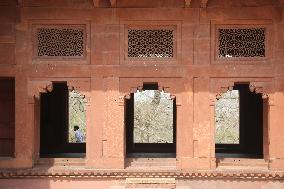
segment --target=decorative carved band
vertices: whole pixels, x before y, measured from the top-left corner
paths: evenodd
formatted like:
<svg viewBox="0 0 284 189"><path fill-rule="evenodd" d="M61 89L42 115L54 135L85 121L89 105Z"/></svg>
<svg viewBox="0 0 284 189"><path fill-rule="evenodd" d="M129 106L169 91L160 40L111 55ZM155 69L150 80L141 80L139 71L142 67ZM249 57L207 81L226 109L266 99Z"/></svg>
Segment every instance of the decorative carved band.
<svg viewBox="0 0 284 189"><path fill-rule="evenodd" d="M28 179L33 178L50 178L57 179L72 178L101 179L110 178L114 179L133 178L164 178L187 179L230 179L253 180L270 180L274 181L279 180L284 180L284 172L268 171L255 172L237 171L202 171L188 172L184 171L162 172L148 171L150 172L128 171L108 171L86 170L65 170L48 172L43 170L16 170L14 171L4 171L0 172L0 179L11 178L24 178Z"/></svg>

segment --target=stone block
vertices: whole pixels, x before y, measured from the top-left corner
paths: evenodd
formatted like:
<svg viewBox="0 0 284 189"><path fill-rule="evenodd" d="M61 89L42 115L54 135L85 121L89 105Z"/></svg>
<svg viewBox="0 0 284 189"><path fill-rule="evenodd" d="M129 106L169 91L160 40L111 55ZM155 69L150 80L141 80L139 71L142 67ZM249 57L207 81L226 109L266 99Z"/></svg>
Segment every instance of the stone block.
<svg viewBox="0 0 284 189"><path fill-rule="evenodd" d="M16 21L16 9L12 7L10 7L0 6L0 23L12 23Z"/></svg>
<svg viewBox="0 0 284 189"><path fill-rule="evenodd" d="M73 1L65 0L59 0L61 1L53 0L39 0L41 1L35 0L27 0L23 1L23 6L28 7L62 7L67 8L65 7L72 8L89 8L93 7L93 5L92 1L86 0L71 0Z"/></svg>
<svg viewBox="0 0 284 189"><path fill-rule="evenodd" d="M183 39L182 42L182 53L181 51L182 59L182 64L187 64L185 65L192 64L193 64L193 39Z"/></svg>
<svg viewBox="0 0 284 189"><path fill-rule="evenodd" d="M210 37L210 25L207 25L203 24L205 25L200 25L195 28L194 33L194 38L201 39L209 39Z"/></svg>
<svg viewBox="0 0 284 189"><path fill-rule="evenodd" d="M17 2L18 1L10 0L0 0L0 6L16 6Z"/></svg>
<svg viewBox="0 0 284 189"><path fill-rule="evenodd" d="M10 23L12 24L8 24L8 23L6 24L0 24L0 36L10 36L14 37L15 35L15 28L14 24Z"/></svg>
<svg viewBox="0 0 284 189"><path fill-rule="evenodd" d="M163 7L184 7L184 0L167 0L167 3L164 2L166 1L160 0L154 0L156 1L148 0L120 0L118 1L117 2L117 7L124 7L141 8L146 8Z"/></svg>
<svg viewBox="0 0 284 189"><path fill-rule="evenodd" d="M276 39L278 40L276 40L278 45L278 49L279 49L283 50L284 48L284 33L283 35L284 29L284 25L278 25L277 28L277 34Z"/></svg>
<svg viewBox="0 0 284 189"><path fill-rule="evenodd" d="M119 51L119 35L113 34L109 34L105 33L101 35L96 35L94 40L94 44L93 46L96 50L97 51Z"/></svg>
<svg viewBox="0 0 284 189"><path fill-rule="evenodd" d="M182 39L194 38L192 37L194 37L194 33L196 29L195 28L196 26L195 25L183 24L182 27Z"/></svg>
<svg viewBox="0 0 284 189"><path fill-rule="evenodd" d="M14 44L2 43L0 43L0 65L3 64L14 64L15 62L15 53Z"/></svg>

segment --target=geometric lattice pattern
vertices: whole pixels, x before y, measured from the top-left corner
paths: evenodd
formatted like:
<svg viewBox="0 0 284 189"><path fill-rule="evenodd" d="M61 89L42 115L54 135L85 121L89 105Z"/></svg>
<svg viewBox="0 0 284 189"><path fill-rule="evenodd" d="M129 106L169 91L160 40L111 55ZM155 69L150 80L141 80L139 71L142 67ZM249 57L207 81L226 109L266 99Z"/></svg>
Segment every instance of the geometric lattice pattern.
<svg viewBox="0 0 284 189"><path fill-rule="evenodd" d="M84 30L79 28L72 29L70 28L38 28L37 31L38 46L37 49L37 56L44 57L42 56L53 57L82 57L84 54Z"/></svg>
<svg viewBox="0 0 284 189"><path fill-rule="evenodd" d="M164 58L173 57L174 49L173 35L174 30L148 29L139 30L137 29L132 29L128 30L128 57L133 58Z"/></svg>
<svg viewBox="0 0 284 189"><path fill-rule="evenodd" d="M246 28L244 29L218 29L219 35L219 57L265 57L265 29L263 28Z"/></svg>
<svg viewBox="0 0 284 189"><path fill-rule="evenodd" d="M68 134L68 142L71 143L75 143L76 141L75 137L74 128L75 125L79 126L79 129L83 137L83 142L85 142L86 136L86 101L85 96L73 90L74 91L69 91L69 117L68 121L69 125Z"/></svg>
<svg viewBox="0 0 284 189"><path fill-rule="evenodd" d="M146 90L134 93L134 128L133 132L134 136L134 143L173 143L173 101L170 96L170 94L162 91L156 90Z"/></svg>

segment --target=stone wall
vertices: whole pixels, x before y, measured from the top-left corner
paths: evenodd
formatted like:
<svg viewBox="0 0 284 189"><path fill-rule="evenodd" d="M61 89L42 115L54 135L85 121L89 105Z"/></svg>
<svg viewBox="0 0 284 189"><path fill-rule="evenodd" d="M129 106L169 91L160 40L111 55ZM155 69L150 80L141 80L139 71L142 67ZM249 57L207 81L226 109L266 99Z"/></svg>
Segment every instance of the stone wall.
<svg viewBox="0 0 284 189"><path fill-rule="evenodd" d="M144 82L157 82L160 88L167 91L176 98L177 111L176 156L173 163L169 163L172 170L164 168L162 163L153 163L153 172L163 169L167 172L187 170L195 171L204 170L211 171L220 168L215 157L215 133L214 108L217 96L225 92L238 82L250 83L254 92L261 93L267 104L265 111L267 115L264 127L264 162L240 159L240 163L229 162L229 167L237 176L239 167L245 165L257 172L260 167L270 174L284 170L284 131L282 127L284 102L284 67L283 2L275 0L237 0L233 1L217 0L155 1L100 0L46 1L23 0L17 1L0 0L0 77L15 77L15 154L13 158L0 159L0 168L14 168L26 170L41 165L55 167L79 165L78 171L87 167L95 170L100 169L127 169L127 159L125 153L124 103L128 95L142 86ZM66 81L68 86L85 95L87 100L86 109L87 134L86 138L87 150L85 159L53 159L43 160L39 158L39 99L40 93L47 92L53 81ZM266 32L265 44L266 58L230 59L219 58L217 52L217 29L223 27L263 27ZM67 27L84 28L84 55L75 58L61 57L37 57L37 29L50 26L61 28ZM127 30L136 28L143 29L173 29L173 57L161 59L151 59L129 58L127 54ZM275 184L259 182L254 187L269 186ZM8 186L14 187L10 179L1 181ZM142 162L142 167L149 168L149 162ZM228 184L220 180L216 186ZM14 181L15 185L27 181ZM58 181L50 185L57 187ZM210 182L206 180L204 187ZM191 188L198 188L197 184Z"/></svg>

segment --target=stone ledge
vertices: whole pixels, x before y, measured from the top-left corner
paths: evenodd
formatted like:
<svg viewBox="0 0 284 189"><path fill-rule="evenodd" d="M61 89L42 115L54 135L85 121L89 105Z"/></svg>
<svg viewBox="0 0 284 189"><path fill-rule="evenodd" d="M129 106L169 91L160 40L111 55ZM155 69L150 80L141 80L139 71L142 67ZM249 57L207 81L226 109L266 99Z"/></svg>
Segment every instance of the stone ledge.
<svg viewBox="0 0 284 189"><path fill-rule="evenodd" d="M80 168L76 169L66 168L61 170L4 170L0 171L0 179L15 178L51 178L55 179L58 178L62 179L67 178L103 179L108 178L120 179L127 178L163 178L186 179L229 179L252 180L270 180L274 181L279 180L284 180L284 172L270 171L248 171L240 170L232 171L234 170L210 171L167 171L135 171L123 170L119 171L103 170L84 169Z"/></svg>
<svg viewBox="0 0 284 189"><path fill-rule="evenodd" d="M154 188L175 188L176 183L175 178L126 178L125 183L126 188L145 188L149 187Z"/></svg>

